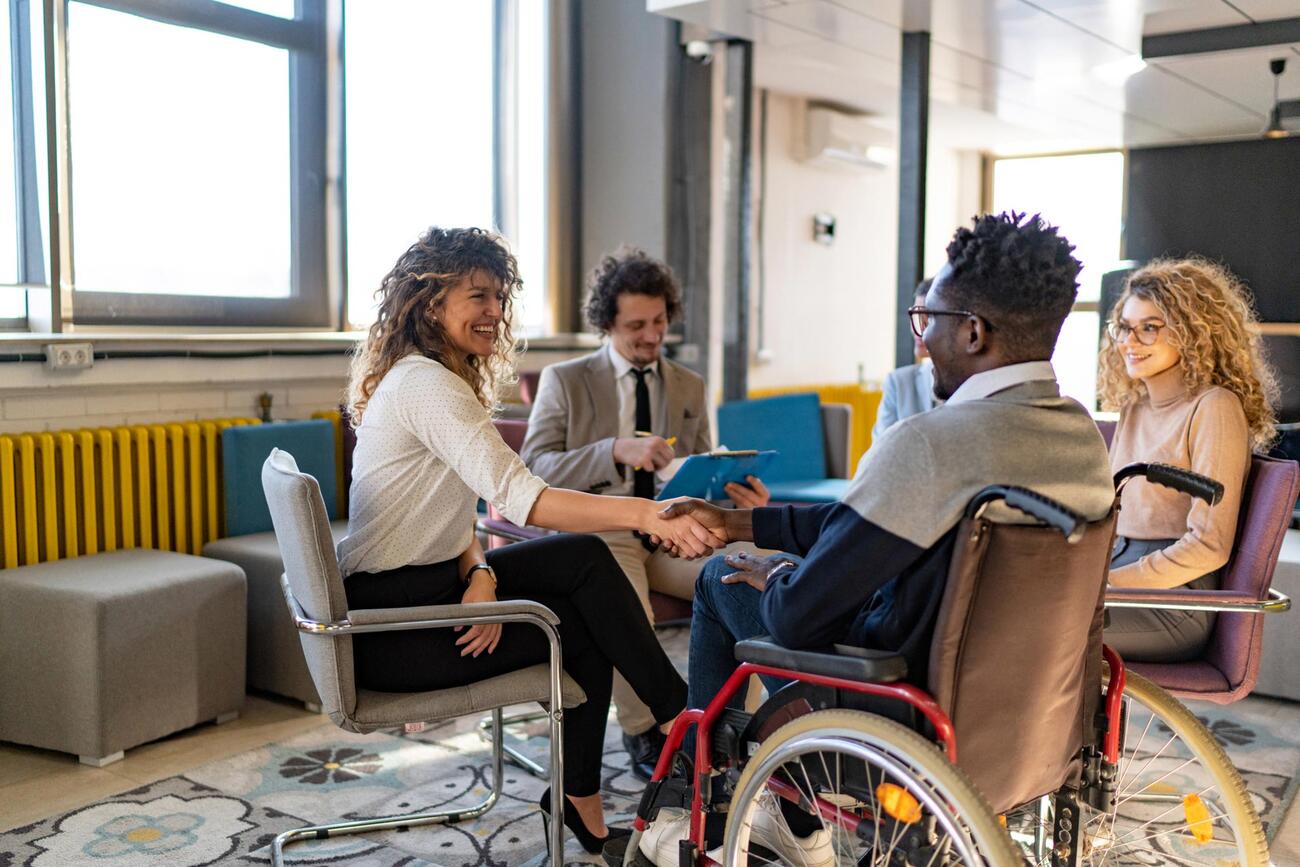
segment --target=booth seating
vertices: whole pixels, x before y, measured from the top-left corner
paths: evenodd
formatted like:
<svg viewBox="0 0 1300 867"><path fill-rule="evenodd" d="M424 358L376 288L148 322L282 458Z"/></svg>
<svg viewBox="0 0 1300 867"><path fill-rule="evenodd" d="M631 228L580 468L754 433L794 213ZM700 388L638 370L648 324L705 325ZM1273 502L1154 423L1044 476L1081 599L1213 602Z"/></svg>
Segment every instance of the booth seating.
<svg viewBox="0 0 1300 867"><path fill-rule="evenodd" d="M279 580L284 570L261 480L262 464L274 447L296 454L304 471L319 480L330 521L329 529L336 544L346 533L347 521L338 519L337 472L334 426L327 420L308 420L232 428L223 432L222 447L227 537L206 544L202 555L236 564L247 574L247 686L303 701L309 710L320 711L321 703L307 667L297 635L285 606Z"/></svg>
<svg viewBox="0 0 1300 867"><path fill-rule="evenodd" d="M124 750L210 720L224 722L237 718L245 693L245 578L239 566L184 554L148 549L128 549L0 570L0 739L78 755L83 763L100 767L123 758Z"/></svg>
<svg viewBox="0 0 1300 867"><path fill-rule="evenodd" d="M847 456L843 467L828 465L828 455L835 461L847 453L847 447L827 442L828 425L824 424L822 408L818 396L812 392L725 403L718 408L718 441L731 449L775 450L780 453L764 473L763 478L774 502L816 503L838 501L848 488Z"/></svg>

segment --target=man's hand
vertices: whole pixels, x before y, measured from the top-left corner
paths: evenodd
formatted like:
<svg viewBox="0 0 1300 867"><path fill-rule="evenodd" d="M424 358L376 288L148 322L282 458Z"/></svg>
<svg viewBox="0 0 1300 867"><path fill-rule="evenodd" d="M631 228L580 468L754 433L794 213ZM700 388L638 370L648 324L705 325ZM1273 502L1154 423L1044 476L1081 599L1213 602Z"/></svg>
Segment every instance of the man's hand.
<svg viewBox="0 0 1300 867"><path fill-rule="evenodd" d="M670 501L666 508L660 509L660 502L645 500L647 510L641 530L672 555L694 559L710 554L713 550L726 544L727 540L712 524L713 519L707 511L697 512L685 504L698 503L708 509L716 508L703 501L682 498ZM673 513L673 508L680 505L685 507Z"/></svg>
<svg viewBox="0 0 1300 867"><path fill-rule="evenodd" d="M768 557L761 557L745 552L736 552L725 556L725 564L739 570L720 577L723 584L736 584L745 583L761 592L765 590L768 578L777 569L784 565L792 565L793 561L781 554L775 554Z"/></svg>
<svg viewBox="0 0 1300 867"><path fill-rule="evenodd" d="M758 477L749 474L746 478L748 485L732 482L725 485L724 490L736 506L740 508L758 508L767 506L770 499L770 492Z"/></svg>
<svg viewBox="0 0 1300 867"><path fill-rule="evenodd" d="M613 446L613 455L616 462L639 470L654 471L663 468L675 458L674 450L663 437L656 436L628 437L615 439Z"/></svg>
<svg viewBox="0 0 1300 867"><path fill-rule="evenodd" d="M502 623L472 625L454 644L463 646L460 656L470 655L476 657L485 651L490 654L496 649L502 635ZM495 584L492 578L483 571L477 571L471 579L471 583L461 598L462 604L471 604L496 601ZM458 627L454 629L459 633L464 627Z"/></svg>

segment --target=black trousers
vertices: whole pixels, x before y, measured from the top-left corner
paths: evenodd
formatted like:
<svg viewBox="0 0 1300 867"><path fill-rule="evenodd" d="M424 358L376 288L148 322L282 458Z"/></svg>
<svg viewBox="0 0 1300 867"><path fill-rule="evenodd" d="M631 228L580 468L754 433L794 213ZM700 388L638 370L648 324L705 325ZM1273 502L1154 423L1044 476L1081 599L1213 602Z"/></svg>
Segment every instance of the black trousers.
<svg viewBox="0 0 1300 867"><path fill-rule="evenodd" d="M558 614L564 670L585 690L587 702L564 713L565 793L582 797L599 792L601 765L614 669L619 671L662 724L685 708L686 686L658 642L633 590L605 543L591 535L558 535L512 544L486 553L498 578L498 599L527 599L542 603ZM506 624L496 652L464 657L455 642L462 634L449 628L361 634L352 637L357 683L363 688L387 692L416 692L463 685L549 660L549 646L542 631L530 624ZM344 581L348 604L351 609L400 607L459 603L464 590L456 560L430 565L410 566L379 573L354 573Z"/></svg>
<svg viewBox="0 0 1300 867"><path fill-rule="evenodd" d="M1137 662L1166 663L1190 661L1200 657L1213 631L1216 615L1211 612L1162 609L1121 609L1108 609L1104 639L1123 659ZM1133 563L1150 553L1166 548L1178 540L1140 540L1117 536L1111 562L1112 568ZM1220 569L1192 580L1183 586L1188 589L1217 590L1220 586Z"/></svg>

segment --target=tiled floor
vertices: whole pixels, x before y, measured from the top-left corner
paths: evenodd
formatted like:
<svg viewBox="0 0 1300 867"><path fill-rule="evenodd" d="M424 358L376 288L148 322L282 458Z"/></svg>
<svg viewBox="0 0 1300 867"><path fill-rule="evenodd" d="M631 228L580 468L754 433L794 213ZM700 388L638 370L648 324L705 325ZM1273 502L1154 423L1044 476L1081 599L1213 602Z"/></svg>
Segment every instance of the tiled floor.
<svg viewBox="0 0 1300 867"><path fill-rule="evenodd" d="M248 695L239 719L219 726L208 723L128 751L124 759L101 769L80 765L75 757L66 754L0 743L0 832L81 806L139 786L185 772L201 764L236 754L319 727L332 725L327 717L306 712L300 703Z"/></svg>

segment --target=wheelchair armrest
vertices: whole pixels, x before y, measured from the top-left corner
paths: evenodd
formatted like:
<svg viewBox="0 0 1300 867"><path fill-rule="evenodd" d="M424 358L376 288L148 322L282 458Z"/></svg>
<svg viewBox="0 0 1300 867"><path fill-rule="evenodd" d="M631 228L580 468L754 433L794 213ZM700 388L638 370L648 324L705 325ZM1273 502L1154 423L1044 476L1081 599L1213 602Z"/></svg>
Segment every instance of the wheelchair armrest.
<svg viewBox="0 0 1300 867"><path fill-rule="evenodd" d="M766 636L737 642L734 655L738 661L786 669L797 672L867 682L891 682L903 679L907 674L906 661L902 656L886 651L835 645L835 653L788 649L778 645Z"/></svg>

